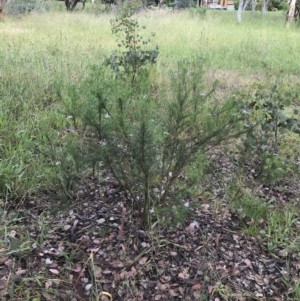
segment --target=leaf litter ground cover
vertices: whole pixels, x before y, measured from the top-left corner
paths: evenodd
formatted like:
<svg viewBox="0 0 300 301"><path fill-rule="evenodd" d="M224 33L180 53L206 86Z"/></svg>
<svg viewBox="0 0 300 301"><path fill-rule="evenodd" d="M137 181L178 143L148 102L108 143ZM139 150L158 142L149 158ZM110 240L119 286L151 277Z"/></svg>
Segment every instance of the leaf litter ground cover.
<svg viewBox="0 0 300 301"><path fill-rule="evenodd" d="M267 239L263 236L246 235L242 230L248 221L239 217L234 210L230 210L228 204L220 197L217 203L211 202L201 203L181 227L154 227L147 232L139 225L139 217L131 210L131 206L112 179L108 178L100 184L92 177L78 188L78 202L71 204L68 209L53 213L45 202L28 201L26 209L11 208L8 212L2 211L1 228L3 235L1 239L0 272L0 300L123 300L129 301L140 300L273 300L292 300L292 288L289 284L298 282L300 272L299 253L283 249L267 253ZM295 191L282 191L275 187L259 186L262 196L272 193L282 203L286 203L297 197ZM295 221L293 226L299 234L299 221Z"/></svg>

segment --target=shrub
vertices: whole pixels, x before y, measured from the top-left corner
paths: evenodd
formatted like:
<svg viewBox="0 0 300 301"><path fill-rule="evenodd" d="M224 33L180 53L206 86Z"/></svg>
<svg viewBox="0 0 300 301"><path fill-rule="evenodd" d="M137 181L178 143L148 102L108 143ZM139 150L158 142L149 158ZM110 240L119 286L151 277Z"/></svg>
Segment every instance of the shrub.
<svg viewBox="0 0 300 301"><path fill-rule="evenodd" d="M5 9L7 14L17 15L18 14L31 13L35 12L36 13L41 13L45 12L49 10L49 6L48 1L42 0L12 0L6 4Z"/></svg>
<svg viewBox="0 0 300 301"><path fill-rule="evenodd" d="M158 56L158 46L153 49L147 49L147 45L151 44L151 38L145 39L139 32L139 25L137 20L130 17L130 11L128 17L128 13L122 17L113 19L111 22L112 26L112 32L119 37L118 46L124 50L122 51L114 51L108 60L108 62L115 76L121 77L123 80L131 82L131 86L135 85L138 76L140 76L143 72L147 72L146 66L155 64ZM150 35L154 36L154 32Z"/></svg>
<svg viewBox="0 0 300 301"><path fill-rule="evenodd" d="M154 211L160 220L166 217L174 219L186 210L186 201L197 184L204 175L204 171L207 166L206 154L214 148L222 146L241 133L239 107L233 98L222 102L212 97L212 91L205 91L202 78L204 62L200 59L195 58L179 61L176 68L170 70L170 78L160 85L160 89L153 93L155 82L151 81L152 66L157 56L157 48L145 50L143 46L149 46L141 37L138 21L123 17L112 22L125 33L125 40L121 44L125 49L114 54L108 60L110 69L104 64L93 67L89 76L79 87L72 87L69 108L78 108L72 111L77 115L73 120L78 120L84 130L87 159L93 164L101 161L103 167L108 169L126 192L133 205L134 210L141 216L142 223L147 227L153 221L150 212Z"/></svg>
<svg viewBox="0 0 300 301"><path fill-rule="evenodd" d="M207 9L205 6L201 6L199 7L191 7L189 10L191 16L194 17L204 18L206 17Z"/></svg>
<svg viewBox="0 0 300 301"><path fill-rule="evenodd" d="M195 6L195 2L192 0L175 0L174 3L174 8L179 9L185 9L190 7L194 7Z"/></svg>
<svg viewBox="0 0 300 301"><path fill-rule="evenodd" d="M297 118L298 110L291 110L291 100L296 97L278 80L273 87L260 85L255 85L251 87L252 93L247 92L239 97L245 101L244 110L245 114L249 114L248 125L251 130L247 134L244 140L245 154L257 157L260 161L260 170L258 174L267 180L273 182L282 179L286 172L294 170L297 165L293 162L298 160L297 157L291 156L282 152L284 147L282 138L288 131L300 135L300 124Z"/></svg>
<svg viewBox="0 0 300 301"><path fill-rule="evenodd" d="M94 69L91 77L100 79L86 95L83 104L82 122L96 137L89 136L87 143L90 147L89 154L93 153L93 157L104 163L125 190L139 213L143 215L143 223L148 224L150 220L149 211L152 207L156 211L167 208L171 212L170 208L177 212L184 207L183 201L189 194L189 190L200 180L205 164L205 154L214 147L218 147L229 140L238 133L237 106L233 100L229 100L224 103L219 103L202 94L203 88L200 76L201 72L201 62L197 60L178 62L177 68L171 72L171 88L165 87L165 91L157 100L150 92L149 85L143 76L136 81L139 89L132 91L131 83L125 82L118 78L112 78L103 66ZM90 81L83 84L90 87Z"/></svg>
<svg viewBox="0 0 300 301"><path fill-rule="evenodd" d="M283 0L273 0L268 2L268 10L274 10L274 9L278 10L282 10L286 11L288 8L288 2Z"/></svg>

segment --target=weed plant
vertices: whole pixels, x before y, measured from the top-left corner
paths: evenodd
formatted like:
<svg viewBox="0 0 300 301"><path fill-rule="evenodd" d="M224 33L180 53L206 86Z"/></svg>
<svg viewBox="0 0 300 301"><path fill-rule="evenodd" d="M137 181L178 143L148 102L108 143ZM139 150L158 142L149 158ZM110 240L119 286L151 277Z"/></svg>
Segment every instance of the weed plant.
<svg viewBox="0 0 300 301"><path fill-rule="evenodd" d="M255 196L253 192L251 195L246 192L231 200L230 205L233 210L236 211L242 223L242 230L246 235L259 237L257 238L264 242L265 249L269 252L275 254L281 250L285 256L290 253L294 252L299 249L298 230L294 227L299 221L297 204L290 204L285 207L284 210L278 208L272 199L262 199Z"/></svg>
<svg viewBox="0 0 300 301"><path fill-rule="evenodd" d="M261 177L270 182L274 183L284 177L287 172L297 172L298 170L296 162L298 161L297 153L291 156L281 151L282 142L282 138L290 132L300 135L300 123L298 119L298 109L291 109L292 102L296 100L298 95L294 93L278 80L274 86L258 84L251 86L251 92L248 91L247 95L242 93L239 98L243 99L244 103L243 110L245 114L249 114L247 125L251 129L243 140L243 143L246 150L246 156L249 155L256 157L260 162L257 173Z"/></svg>

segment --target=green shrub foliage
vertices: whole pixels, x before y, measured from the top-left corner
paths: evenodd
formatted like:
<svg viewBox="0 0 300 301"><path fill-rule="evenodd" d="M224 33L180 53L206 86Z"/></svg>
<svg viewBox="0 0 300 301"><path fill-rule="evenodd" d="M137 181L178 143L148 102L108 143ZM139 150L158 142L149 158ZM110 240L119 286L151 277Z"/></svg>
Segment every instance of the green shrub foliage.
<svg viewBox="0 0 300 301"><path fill-rule="evenodd" d="M297 155L285 154L283 150L285 147L283 139L287 131L299 135L300 133L300 123L297 118L298 110L292 108L292 100L298 97L286 89L284 85L277 80L276 84L272 86L264 85L255 85L251 87L252 93L247 92L239 96L244 102L243 110L245 114L249 116L247 123L249 130L243 142L246 151L246 155L256 156L260 161L260 169L259 174L268 181L275 182L283 178L287 171L295 170L298 165L293 162L298 160Z"/></svg>
<svg viewBox="0 0 300 301"><path fill-rule="evenodd" d="M129 14L111 20L112 30L113 34L118 35L118 46L122 49L119 51L114 51L111 55L108 61L111 68L116 76L122 77L123 80L129 80L133 86L141 72L145 72L145 68L149 65L154 65L159 54L157 46L155 49L147 49L147 47L151 42L151 38L145 39L139 32L139 26L138 21ZM154 33L150 34L153 38Z"/></svg>
<svg viewBox="0 0 300 301"><path fill-rule="evenodd" d="M125 30L125 39L122 44L126 51L113 54L116 60L109 59L109 68L106 63L93 67L91 73L81 86L72 88L69 108L79 108L66 113L78 114L72 118L83 125L85 132L86 157L92 165L99 162L112 173L114 177L126 192L135 209L141 215L144 226L150 225L153 220L150 212L156 213L155 218L161 219L169 214L174 218L186 211L185 201L191 191L203 176L203 171L207 167L206 154L214 148L222 146L241 133L239 107L233 98L222 102L212 97L212 91L205 92L202 76L204 63L201 59L194 58L179 61L176 68L170 71L170 78L158 86L151 76L158 53L156 48L145 51L142 47L134 47L135 41L141 42L138 22L125 17L114 21L117 27Z"/></svg>

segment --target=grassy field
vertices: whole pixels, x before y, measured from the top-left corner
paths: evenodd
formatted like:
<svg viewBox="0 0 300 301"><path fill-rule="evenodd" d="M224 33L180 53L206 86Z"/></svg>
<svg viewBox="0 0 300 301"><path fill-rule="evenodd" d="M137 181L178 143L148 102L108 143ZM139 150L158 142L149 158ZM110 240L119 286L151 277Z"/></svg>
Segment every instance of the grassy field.
<svg viewBox="0 0 300 301"><path fill-rule="evenodd" d="M65 261L58 280L56 266L51 267L50 280L45 276L45 268L31 264L22 267L22 258L34 263L33 256L41 256L42 249L50 246L50 228L56 233L65 224L54 220L42 212L46 202L57 204L53 199L75 199L80 201L80 191L97 192L96 188L82 189L75 193L71 191L73 180L79 176L75 167L70 167L68 151L64 146L68 140L77 139L78 134L74 129L69 113L73 110L63 102L71 86L78 86L88 77L92 66L101 64L112 51L118 48L116 39L111 32L110 20L115 17L113 13L101 12L102 6L93 6L88 3L85 11L79 10L81 3L73 14L64 12L64 2L55 2L48 13L27 15L15 17L7 16L0 24L0 229L0 249L5 254L0 256L0 262L12 274L18 268L17 277L0 278L0 289L7 288L2 300L67 300L69 286L59 298L58 290L54 295L55 287L65 282L76 287L76 283L67 280L68 270L73 269L81 249L70 243L67 248L73 252L62 255ZM286 110L288 114L299 107L300 61L297 54L300 47L299 30L298 26L285 27L283 12L269 12L263 18L258 11L254 16L244 11L242 24L236 24L235 12L219 11L208 11L205 16L192 11L174 11L167 9L160 10L152 9L137 15L140 25L146 25L146 36L155 33L154 42L159 48L159 55L156 67L151 76L155 87L169 81L171 69L176 65L177 61L197 57L204 61L204 79L209 87L217 79L216 97L220 101L234 94L252 95L254 88L260 84L271 88L279 77L284 93L289 92L293 95L291 106ZM202 201L215 200L208 205L214 217L220 222L228 218L227 209L234 212L231 222L239 216L239 228L236 236L245 235L249 241L262 241L263 255L279 261L278 266L287 274L282 273L279 286L285 300L297 301L300 297L299 264L299 173L292 166L277 186L265 186L263 182L244 188L243 180L237 176L237 182L231 190L226 191L221 201L211 193ZM216 277L208 273L201 284L202 296L195 294L199 288L193 286L190 300L239 300L269 300L267 295L259 293L250 297L223 283L229 276ZM299 152L298 147L300 140L298 135L288 134L282 138L282 152L290 156ZM132 300L122 290L130 289L135 290L134 282L129 283L123 274L123 282L113 293L115 300ZM95 277L94 257L90 255L84 259L84 267ZM65 220L75 229L72 210L60 214L61 220ZM155 237L157 232L150 235L154 247L159 248L166 244ZM90 296L90 300L103 300L97 288ZM33 206L40 215L28 218L30 211L24 212ZM214 243L218 246L220 238L213 238ZM104 243L109 253L109 239ZM33 289L23 289L29 282ZM18 278L26 272L25 281ZM12 268L11 257L17 258ZM106 291L106 285L102 283L101 291ZM137 261L142 265L141 261L143 250ZM204 256L199 248L198 257ZM32 225L26 218L33 219ZM26 224L26 230L19 229ZM80 289L74 289L81 296ZM206 241L209 246L209 234ZM50 297L49 292L57 297Z"/></svg>

